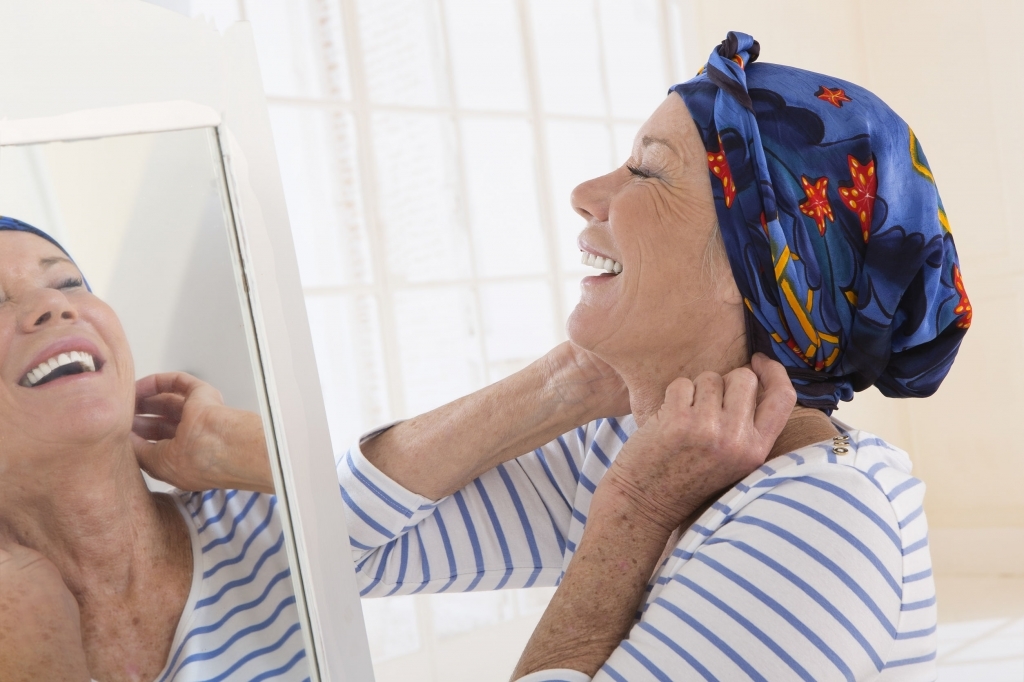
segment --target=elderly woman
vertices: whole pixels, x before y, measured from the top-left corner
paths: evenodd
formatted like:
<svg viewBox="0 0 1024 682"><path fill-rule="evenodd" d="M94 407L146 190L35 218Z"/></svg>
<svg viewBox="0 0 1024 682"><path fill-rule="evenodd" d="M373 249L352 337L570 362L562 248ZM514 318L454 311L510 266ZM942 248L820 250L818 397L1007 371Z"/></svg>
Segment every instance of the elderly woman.
<svg viewBox="0 0 1024 682"><path fill-rule="evenodd" d="M136 410L134 364L122 327L113 311L91 292L77 266L55 241L35 228L9 218L0 218L0 599L0 679L124 682L226 679L303 680L308 673L275 496L223 490L204 493L154 494L147 489L133 451L133 418ZM204 385L181 378L184 388L194 388L208 403L218 404L219 396ZM251 417L220 406L221 425Z"/></svg>
<svg viewBox="0 0 1024 682"><path fill-rule="evenodd" d="M839 402L872 385L891 397L926 396L937 390L972 319L948 225L929 167L912 130L879 99L853 83L788 67L757 63L759 44L746 34L730 33L695 79L674 87L638 134L630 157L621 168L578 186L571 201L587 224L578 242L586 260L604 272L583 282L582 298L567 324L571 341L517 375L436 411L369 435L342 457L338 467L357 572L367 596L560 585L516 669L520 680L934 680L936 613L921 482L911 476L908 456L878 438L828 418ZM207 464L190 461L180 446L203 428L170 414L176 436L138 451L152 470L200 471L212 461L259 467L225 432L208 449Z"/></svg>

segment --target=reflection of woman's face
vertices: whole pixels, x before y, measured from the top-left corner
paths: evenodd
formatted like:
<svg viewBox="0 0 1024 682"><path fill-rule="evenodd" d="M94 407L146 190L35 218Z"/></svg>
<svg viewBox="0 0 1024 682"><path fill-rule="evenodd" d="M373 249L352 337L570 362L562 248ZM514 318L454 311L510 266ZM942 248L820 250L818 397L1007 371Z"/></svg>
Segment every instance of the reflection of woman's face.
<svg viewBox="0 0 1024 682"><path fill-rule="evenodd" d="M0 442L34 445L85 445L118 435L128 436L134 409L134 369L128 343L114 311L85 288L79 270L59 249L42 238L26 233L0 231ZM5 458L0 451L0 466Z"/></svg>
<svg viewBox="0 0 1024 682"><path fill-rule="evenodd" d="M570 337L577 344L595 351L607 359L622 357L645 358L672 352L682 367L701 354L726 355L725 349L735 345L744 328L742 304L722 248L708 250L715 235L716 217L704 148L693 120L681 98L671 93L639 131L628 163L606 175L581 184L573 191L572 205L588 222L579 239L581 249L621 263L621 274L589 277L583 281L581 300L567 323ZM703 364L705 369L715 368L713 362Z"/></svg>

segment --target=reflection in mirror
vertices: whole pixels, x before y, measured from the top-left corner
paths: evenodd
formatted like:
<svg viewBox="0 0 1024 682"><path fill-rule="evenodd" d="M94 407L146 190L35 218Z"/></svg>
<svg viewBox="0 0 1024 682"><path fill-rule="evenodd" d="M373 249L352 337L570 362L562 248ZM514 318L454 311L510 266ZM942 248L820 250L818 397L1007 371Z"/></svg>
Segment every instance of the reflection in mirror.
<svg viewBox="0 0 1024 682"><path fill-rule="evenodd" d="M135 464L131 435L135 377L183 371L196 378L150 388L164 393L141 408L173 417L148 422L146 437L156 440L176 427L173 416L188 388L214 405L218 398L203 387L216 387L232 415L258 420L260 380L254 377L246 310L240 303L231 246L231 224L215 130L190 130L0 148L0 215L32 225L53 237L77 263L91 290L75 285L76 269L59 260L60 248L8 220L0 220L0 368L4 414L0 418L0 547L37 550L55 567L80 606L84 658L93 679L247 679L304 680L310 676L280 509L273 495L234 491L181 492L151 481L148 489ZM31 371L53 357L62 364L66 355L81 373ZM176 428L186 429L187 413Z"/></svg>

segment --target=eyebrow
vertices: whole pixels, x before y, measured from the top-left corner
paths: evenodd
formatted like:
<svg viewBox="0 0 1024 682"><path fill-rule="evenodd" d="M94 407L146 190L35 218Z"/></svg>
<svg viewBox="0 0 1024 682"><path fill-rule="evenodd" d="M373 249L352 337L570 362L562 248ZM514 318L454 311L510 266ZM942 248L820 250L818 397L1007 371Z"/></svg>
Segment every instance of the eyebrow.
<svg viewBox="0 0 1024 682"><path fill-rule="evenodd" d="M39 262L40 267L48 268L58 263L65 262L74 265L74 263L69 259L65 257L58 257L49 257L41 259Z"/></svg>
<svg viewBox="0 0 1024 682"><path fill-rule="evenodd" d="M653 144L659 144L678 154L677 151L670 141L664 138L662 138L645 135L641 140L641 146L645 148Z"/></svg>

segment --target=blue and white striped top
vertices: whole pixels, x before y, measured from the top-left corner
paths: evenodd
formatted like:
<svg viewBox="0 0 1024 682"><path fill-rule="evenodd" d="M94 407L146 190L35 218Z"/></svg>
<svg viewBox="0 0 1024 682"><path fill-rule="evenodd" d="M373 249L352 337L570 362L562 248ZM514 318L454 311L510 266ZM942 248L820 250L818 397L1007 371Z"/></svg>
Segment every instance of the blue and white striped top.
<svg viewBox="0 0 1024 682"><path fill-rule="evenodd" d="M602 681L677 680L935 680L936 608L923 499L924 484L911 476L908 456L875 436L836 425L851 437L848 454L835 455L829 440L772 460L724 494L682 537L655 575L632 630L593 679ZM557 586L583 533L593 492L636 424L631 417L594 421L531 453L496 467L449 497L434 502L406 490L373 467L355 446L337 463L358 577L364 596ZM584 682L592 678L575 670L550 670L527 676L529 682Z"/></svg>
<svg viewBox="0 0 1024 682"><path fill-rule="evenodd" d="M231 490L214 490L203 493L175 492L173 496L187 522L192 542L194 565L192 585L174 637L168 662L156 682L208 682L231 680L292 682L309 679L305 648L299 622L285 542L275 496Z"/></svg>

